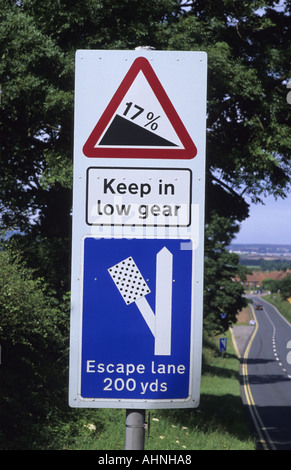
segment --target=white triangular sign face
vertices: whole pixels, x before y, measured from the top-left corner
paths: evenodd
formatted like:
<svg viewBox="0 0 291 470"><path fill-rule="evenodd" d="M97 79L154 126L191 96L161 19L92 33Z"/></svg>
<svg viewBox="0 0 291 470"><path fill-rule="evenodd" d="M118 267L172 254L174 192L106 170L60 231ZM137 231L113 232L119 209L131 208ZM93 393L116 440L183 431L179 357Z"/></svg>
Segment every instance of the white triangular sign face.
<svg viewBox="0 0 291 470"><path fill-rule="evenodd" d="M101 146L108 147L126 147L130 146L138 148L169 148L173 147L184 148L169 119L141 70L122 100L111 120L98 140L95 147Z"/></svg>
<svg viewBox="0 0 291 470"><path fill-rule="evenodd" d="M142 158L191 159L195 157L197 153L196 147L189 135L149 62L143 57L139 57L134 62L83 147L84 154L88 157L98 158L102 157L117 158Z"/></svg>

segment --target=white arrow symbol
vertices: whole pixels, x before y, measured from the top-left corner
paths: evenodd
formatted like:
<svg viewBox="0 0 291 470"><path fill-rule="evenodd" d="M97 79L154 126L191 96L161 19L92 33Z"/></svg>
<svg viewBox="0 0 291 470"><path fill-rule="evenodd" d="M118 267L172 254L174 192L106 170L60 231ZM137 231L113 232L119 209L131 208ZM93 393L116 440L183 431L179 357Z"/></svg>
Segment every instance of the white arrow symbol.
<svg viewBox="0 0 291 470"><path fill-rule="evenodd" d="M155 305L156 315L152 310L145 297L150 291L148 286L132 257L127 258L108 269L110 275L127 305L135 302L137 306L155 339L155 355L171 355L172 299L172 283L173 261L173 256L165 246L157 255L156 260L156 297Z"/></svg>
<svg viewBox="0 0 291 470"><path fill-rule="evenodd" d="M156 288L155 311L156 328L155 343L155 355L171 355L171 341L172 307L172 287L173 257L169 250L165 247L157 254L156 263Z"/></svg>

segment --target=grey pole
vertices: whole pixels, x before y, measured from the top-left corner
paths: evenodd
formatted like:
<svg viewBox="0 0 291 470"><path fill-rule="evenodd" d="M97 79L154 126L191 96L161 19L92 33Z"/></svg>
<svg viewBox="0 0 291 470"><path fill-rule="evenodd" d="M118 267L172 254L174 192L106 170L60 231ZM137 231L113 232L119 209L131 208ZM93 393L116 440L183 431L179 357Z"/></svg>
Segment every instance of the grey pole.
<svg viewBox="0 0 291 470"><path fill-rule="evenodd" d="M126 410L126 422L125 445L125 450L144 450L145 425L145 410Z"/></svg>

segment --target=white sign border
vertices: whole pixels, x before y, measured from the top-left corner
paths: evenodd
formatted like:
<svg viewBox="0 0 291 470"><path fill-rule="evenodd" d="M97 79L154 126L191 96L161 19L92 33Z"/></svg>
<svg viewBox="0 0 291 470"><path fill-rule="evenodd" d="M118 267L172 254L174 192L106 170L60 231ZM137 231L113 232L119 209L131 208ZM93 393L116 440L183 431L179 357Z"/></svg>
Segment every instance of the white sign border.
<svg viewBox="0 0 291 470"><path fill-rule="evenodd" d="M83 50L76 53L76 78L74 152L73 217L71 304L70 360L69 371L69 403L71 407L100 408L141 408L145 409L197 407L199 403L201 372L203 283L204 231L205 163L207 54L201 51L125 51ZM194 362L191 372L192 399L183 402L169 401L160 403L153 399L143 403L130 400L88 401L80 400L78 393L78 374L77 369L80 358L79 344L80 338L80 306L82 302L82 239L87 236L93 236L97 238L140 238L162 237L189 239L193 239L193 266L192 299L193 317L191 333L195 336L191 342L191 356ZM82 148L90 132L105 109L109 101L134 60L142 56L149 60L196 146L199 151L193 160L142 159L124 158L86 158L82 152ZM147 166L160 168L168 166L192 169L192 184L191 227L183 228L177 233L175 228L165 233L164 228L147 227L146 237L142 228L133 234L121 227L114 231L111 226L103 227L102 233L95 231L96 227L88 227L85 220L86 202L86 171L89 166L134 166L138 168ZM92 76L84 66L86 62L92 64L102 64L103 68L100 75L100 68ZM90 106L96 102L99 107L94 118L84 119ZM106 89L101 92L96 84L106 83ZM186 96L185 90L195 90L194 94L190 93ZM113 69L108 80L108 67ZM83 103L79 94L87 97ZM87 91L93 88L93 95ZM171 73L167 70L170 63Z"/></svg>

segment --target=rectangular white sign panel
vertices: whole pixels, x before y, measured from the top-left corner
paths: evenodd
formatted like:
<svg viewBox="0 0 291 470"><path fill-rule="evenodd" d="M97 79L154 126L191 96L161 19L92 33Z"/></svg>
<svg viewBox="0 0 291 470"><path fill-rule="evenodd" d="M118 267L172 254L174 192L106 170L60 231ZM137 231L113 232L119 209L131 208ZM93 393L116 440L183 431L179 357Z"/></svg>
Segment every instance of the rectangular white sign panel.
<svg viewBox="0 0 291 470"><path fill-rule="evenodd" d="M140 225L145 226L149 225L164 226L186 226L190 225L191 201L191 173L189 169L147 168L140 169L120 167L112 168L89 167L87 174L87 225L124 225L129 226Z"/></svg>
<svg viewBox="0 0 291 470"><path fill-rule="evenodd" d="M76 54L74 150L73 217L69 404L74 407L153 408L172 408L195 407L199 405L201 368L203 283L206 101L207 55L203 52L149 51L145 50L119 51L79 50Z"/></svg>

